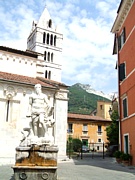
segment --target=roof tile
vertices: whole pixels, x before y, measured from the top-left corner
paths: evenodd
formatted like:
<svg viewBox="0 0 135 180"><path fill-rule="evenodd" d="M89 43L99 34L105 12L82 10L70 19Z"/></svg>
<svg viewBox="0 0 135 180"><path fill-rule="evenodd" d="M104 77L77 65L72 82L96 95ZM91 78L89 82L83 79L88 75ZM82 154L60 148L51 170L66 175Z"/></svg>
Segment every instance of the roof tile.
<svg viewBox="0 0 135 180"><path fill-rule="evenodd" d="M30 85L41 84L43 86L48 87L55 88L57 87L49 83L46 82L48 81L44 82L36 78L25 76L15 74L3 72L0 71L0 80L13 81L19 83L32 84Z"/></svg>
<svg viewBox="0 0 135 180"><path fill-rule="evenodd" d="M92 116L88 115L78 114L68 113L68 118L79 119L83 120L81 119L88 120L93 120L102 121L106 121L110 122L112 120L105 119L101 117L97 116Z"/></svg>

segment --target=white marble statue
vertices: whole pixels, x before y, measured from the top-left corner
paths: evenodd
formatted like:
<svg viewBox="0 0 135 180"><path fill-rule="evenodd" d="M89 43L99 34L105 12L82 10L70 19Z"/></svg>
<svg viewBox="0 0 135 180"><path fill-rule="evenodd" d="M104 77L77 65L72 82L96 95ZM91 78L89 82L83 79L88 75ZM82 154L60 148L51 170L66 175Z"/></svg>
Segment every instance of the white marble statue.
<svg viewBox="0 0 135 180"><path fill-rule="evenodd" d="M29 125L30 125L30 128L24 128L23 135L24 136L22 140L21 141L21 145L28 144L39 144L48 143L52 141L52 135L49 134L48 129L48 128L53 127L53 126L55 122L53 117L54 107L52 106L51 105L48 99L47 95L46 95L42 93L42 89L40 84L36 84L35 87L35 93L29 97L29 104L27 118L31 118ZM26 136L25 134L27 134L24 131L29 131Z"/></svg>

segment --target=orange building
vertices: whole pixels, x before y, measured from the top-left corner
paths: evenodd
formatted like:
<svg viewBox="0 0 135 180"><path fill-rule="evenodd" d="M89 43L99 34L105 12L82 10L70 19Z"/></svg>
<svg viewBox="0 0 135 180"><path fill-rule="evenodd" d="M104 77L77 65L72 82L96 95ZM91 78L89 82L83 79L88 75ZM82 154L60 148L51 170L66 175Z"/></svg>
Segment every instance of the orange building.
<svg viewBox="0 0 135 180"><path fill-rule="evenodd" d="M74 138L78 138L82 141L83 145L84 145L88 146L90 143L108 143L106 133L106 127L110 125L111 121L111 120L104 119L100 117L96 116L85 115L79 114L74 114L68 113L68 131L67 135L69 135L73 137ZM97 144L96 149L97 151L101 149L100 148Z"/></svg>
<svg viewBox="0 0 135 180"><path fill-rule="evenodd" d="M133 0L121 0L119 7L118 6L117 16L113 25L111 32L115 34L115 39L114 43L113 54L117 54L118 80L119 101L120 127L120 150L121 150L132 155L133 157L132 164L135 165L135 1Z"/></svg>

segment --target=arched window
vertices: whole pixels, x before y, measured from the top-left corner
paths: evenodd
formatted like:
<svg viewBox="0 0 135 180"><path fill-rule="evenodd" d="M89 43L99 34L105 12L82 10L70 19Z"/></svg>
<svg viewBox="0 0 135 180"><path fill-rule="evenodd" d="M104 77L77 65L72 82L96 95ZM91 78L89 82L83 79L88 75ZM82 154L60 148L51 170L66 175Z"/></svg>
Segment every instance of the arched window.
<svg viewBox="0 0 135 180"><path fill-rule="evenodd" d="M56 34L54 37L54 46L56 46Z"/></svg>
<svg viewBox="0 0 135 180"><path fill-rule="evenodd" d="M46 50L44 53L44 60L46 60Z"/></svg>
<svg viewBox="0 0 135 180"><path fill-rule="evenodd" d="M51 53L51 62L53 62L53 53Z"/></svg>
<svg viewBox="0 0 135 180"><path fill-rule="evenodd" d="M45 74L45 78L47 78L47 74L48 74L46 69Z"/></svg>
<svg viewBox="0 0 135 180"><path fill-rule="evenodd" d="M47 35L47 44L49 44L49 32Z"/></svg>
<svg viewBox="0 0 135 180"><path fill-rule="evenodd" d="M48 25L50 29L52 26L52 20L50 19Z"/></svg>
<svg viewBox="0 0 135 180"><path fill-rule="evenodd" d="M50 44L53 45L53 35L51 34Z"/></svg>
<svg viewBox="0 0 135 180"><path fill-rule="evenodd" d="M48 62L50 62L50 52L48 52Z"/></svg>
<svg viewBox="0 0 135 180"><path fill-rule="evenodd" d="M43 36L43 43L45 43L46 37L46 33L44 31Z"/></svg>
<svg viewBox="0 0 135 180"><path fill-rule="evenodd" d="M49 79L51 79L51 71L49 71L48 78Z"/></svg>

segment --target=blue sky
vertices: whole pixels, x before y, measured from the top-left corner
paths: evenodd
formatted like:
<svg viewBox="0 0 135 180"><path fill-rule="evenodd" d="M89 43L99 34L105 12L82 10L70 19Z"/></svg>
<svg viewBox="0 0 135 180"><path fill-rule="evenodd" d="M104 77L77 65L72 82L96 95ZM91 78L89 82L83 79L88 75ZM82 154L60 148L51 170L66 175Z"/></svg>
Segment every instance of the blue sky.
<svg viewBox="0 0 135 180"><path fill-rule="evenodd" d="M113 47L114 35L110 31L116 17L119 4L121 0L112 0L114 1L106 0L45 0L9 0L11 1L0 0L0 45L14 48L22 50L26 50L27 46L27 38L30 32L33 20L38 20L46 4L49 12L54 22L59 28L63 34L64 37L63 42L62 67L62 82L68 85L72 85L76 83L89 84L98 91L103 91L104 93L108 93L117 92L117 71L115 68L117 57L116 55L112 55Z"/></svg>

